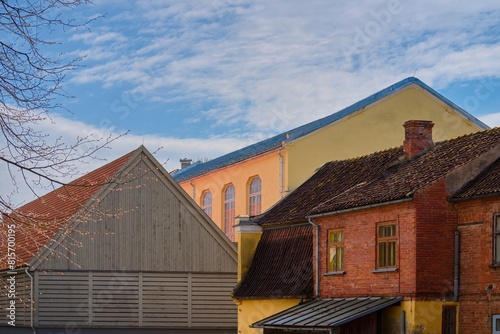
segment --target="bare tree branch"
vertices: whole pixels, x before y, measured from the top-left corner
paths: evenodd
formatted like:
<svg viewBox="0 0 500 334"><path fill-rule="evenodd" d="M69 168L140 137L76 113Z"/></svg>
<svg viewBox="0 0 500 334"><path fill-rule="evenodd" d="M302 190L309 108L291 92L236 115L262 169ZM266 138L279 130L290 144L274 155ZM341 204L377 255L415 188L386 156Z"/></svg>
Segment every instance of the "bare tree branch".
<svg viewBox="0 0 500 334"><path fill-rule="evenodd" d="M88 24L92 21L79 22L69 17L63 17L62 14L77 14L76 10L80 5L89 4L89 0L53 0L45 1L33 0L17 1L0 0L0 163L6 165L14 185L18 186L16 177L20 178L36 196L35 187L46 181L53 186L64 185L69 176L76 175L79 164L93 157L97 151L108 146L116 137L96 137L91 136L75 138L72 143L66 143L60 138L54 138L48 133L42 132L36 127L43 122L52 121L49 113L59 109L67 110L61 103L61 97L69 98L61 87L66 74L78 66L82 58L65 59L61 53L56 52L59 44L45 37L55 32L62 32L80 28L88 29ZM0 211L5 212L12 210L7 194L0 194Z"/></svg>

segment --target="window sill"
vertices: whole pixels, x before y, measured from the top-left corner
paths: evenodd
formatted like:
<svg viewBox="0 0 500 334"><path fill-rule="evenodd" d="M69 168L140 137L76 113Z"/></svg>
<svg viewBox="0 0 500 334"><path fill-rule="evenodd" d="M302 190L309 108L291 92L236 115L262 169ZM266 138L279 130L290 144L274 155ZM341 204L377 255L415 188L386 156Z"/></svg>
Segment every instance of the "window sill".
<svg viewBox="0 0 500 334"><path fill-rule="evenodd" d="M489 268L496 269L496 268L500 268L500 263L495 263L490 265L489 264Z"/></svg>
<svg viewBox="0 0 500 334"><path fill-rule="evenodd" d="M391 272L395 272L399 270L398 268L379 268L381 269L377 269L370 271L373 273L382 273Z"/></svg>
<svg viewBox="0 0 500 334"><path fill-rule="evenodd" d="M323 276L331 276L340 275L344 275L347 273L344 271L336 271L334 272L328 272L323 274Z"/></svg>

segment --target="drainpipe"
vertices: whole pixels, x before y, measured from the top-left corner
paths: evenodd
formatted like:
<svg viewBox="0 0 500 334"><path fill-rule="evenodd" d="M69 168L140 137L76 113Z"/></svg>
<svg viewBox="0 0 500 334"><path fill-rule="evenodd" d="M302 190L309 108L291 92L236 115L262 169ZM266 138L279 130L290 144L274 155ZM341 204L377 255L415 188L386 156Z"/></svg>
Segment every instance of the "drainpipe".
<svg viewBox="0 0 500 334"><path fill-rule="evenodd" d="M34 327L33 320L33 311L34 305L33 286L33 276L29 274L28 268L25 268L25 273L29 276L31 284L30 285L30 297L31 301L30 312L30 324L34 334L36 334L36 331Z"/></svg>
<svg viewBox="0 0 500 334"><path fill-rule="evenodd" d="M454 259L454 294L453 301L458 302L459 298L459 275L460 247L460 233L457 229L457 231L455 231L455 238Z"/></svg>
<svg viewBox="0 0 500 334"><path fill-rule="evenodd" d="M315 270L315 294L314 298L319 297L319 225L313 222L313 221L309 216L308 219L309 223L315 227L316 234L315 255L316 259Z"/></svg>
<svg viewBox="0 0 500 334"><path fill-rule="evenodd" d="M281 153L282 147L277 150L277 153L279 157L279 189L280 197L284 196L283 195L283 156Z"/></svg>

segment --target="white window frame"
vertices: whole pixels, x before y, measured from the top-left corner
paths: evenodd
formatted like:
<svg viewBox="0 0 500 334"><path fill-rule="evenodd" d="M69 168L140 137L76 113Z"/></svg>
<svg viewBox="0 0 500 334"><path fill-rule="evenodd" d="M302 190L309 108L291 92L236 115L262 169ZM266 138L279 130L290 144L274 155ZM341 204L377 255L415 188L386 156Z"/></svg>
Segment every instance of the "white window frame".
<svg viewBox="0 0 500 334"><path fill-rule="evenodd" d="M492 315L492 333L495 334L500 334L500 324L497 329L496 325L496 321L499 320L500 320L500 314L495 314L497 315Z"/></svg>

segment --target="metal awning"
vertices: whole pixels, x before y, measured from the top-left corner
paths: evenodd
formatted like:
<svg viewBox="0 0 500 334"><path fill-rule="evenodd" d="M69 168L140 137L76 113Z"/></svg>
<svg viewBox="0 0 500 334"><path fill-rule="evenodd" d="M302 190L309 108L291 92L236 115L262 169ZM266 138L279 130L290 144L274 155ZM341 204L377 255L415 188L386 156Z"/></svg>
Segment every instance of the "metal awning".
<svg viewBox="0 0 500 334"><path fill-rule="evenodd" d="M250 326L254 328L273 328L303 330L307 330L330 329L390 306L403 300L403 297L368 297L364 298L338 298L313 300L300 304L257 322Z"/></svg>

